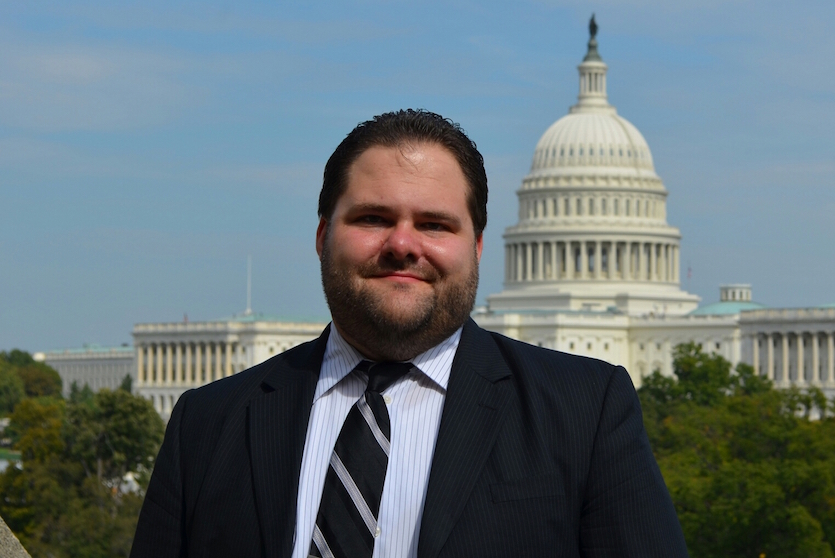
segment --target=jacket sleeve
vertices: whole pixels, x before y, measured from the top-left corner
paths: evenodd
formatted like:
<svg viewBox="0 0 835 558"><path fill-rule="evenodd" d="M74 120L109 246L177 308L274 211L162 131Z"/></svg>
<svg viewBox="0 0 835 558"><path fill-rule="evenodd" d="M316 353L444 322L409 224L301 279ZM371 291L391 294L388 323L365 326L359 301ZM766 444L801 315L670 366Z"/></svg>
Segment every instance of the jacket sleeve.
<svg viewBox="0 0 835 558"><path fill-rule="evenodd" d="M640 405L637 394L625 369L619 366L615 368L606 388L595 438L583 505L580 527L580 549L584 557L629 557L686 558L688 554L680 524L667 489L650 447L644 427Z"/></svg>
<svg viewBox="0 0 835 558"><path fill-rule="evenodd" d="M179 399L172 412L161 448L156 460L155 465L140 514L130 556L134 558L166 558L183 557L187 555L185 532L186 524L183 501L183 472L180 456L182 418L189 393L185 392Z"/></svg>

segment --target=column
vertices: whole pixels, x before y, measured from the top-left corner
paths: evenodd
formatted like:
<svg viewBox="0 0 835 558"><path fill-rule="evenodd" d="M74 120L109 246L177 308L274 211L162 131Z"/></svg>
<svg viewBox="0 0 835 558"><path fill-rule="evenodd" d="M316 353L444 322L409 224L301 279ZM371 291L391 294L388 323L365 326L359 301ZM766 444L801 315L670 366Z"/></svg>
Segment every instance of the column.
<svg viewBox="0 0 835 558"><path fill-rule="evenodd" d="M195 342L195 359L194 382L195 385L201 385L203 382L203 376L202 353L202 346L200 342Z"/></svg>
<svg viewBox="0 0 835 558"><path fill-rule="evenodd" d="M646 244L641 241L638 245L638 272L636 275L636 279L641 280L646 280L646 270L647 266L646 257Z"/></svg>
<svg viewBox="0 0 835 558"><path fill-rule="evenodd" d="M215 346L215 352L214 373L211 379L216 380L221 378L222 370L221 363L222 359L221 348L221 343L216 341Z"/></svg>
<svg viewBox="0 0 835 558"><path fill-rule="evenodd" d="M631 242L626 242L624 245L624 251L622 261L623 262L624 278L626 280L632 280Z"/></svg>
<svg viewBox="0 0 835 558"><path fill-rule="evenodd" d="M804 340L803 333L801 332L796 335L796 351L797 385L805 385L806 381L804 366Z"/></svg>
<svg viewBox="0 0 835 558"><path fill-rule="evenodd" d="M158 384L161 382L161 378L163 367L163 360L162 347L158 342L155 346L155 350L154 367L152 375L152 384Z"/></svg>
<svg viewBox="0 0 835 558"><path fill-rule="evenodd" d="M522 280L523 267L522 264L522 250L521 245L517 243L518 244L514 244L515 264L515 268L514 272L515 280L518 282Z"/></svg>
<svg viewBox="0 0 835 558"><path fill-rule="evenodd" d="M551 261L552 259L551 268L551 279L559 279L558 254L559 247L557 241L551 243Z"/></svg>
<svg viewBox="0 0 835 558"><path fill-rule="evenodd" d="M228 341L224 343L225 349L224 376L228 376L232 375L232 370L231 361L232 353L231 349L232 349L231 343Z"/></svg>
<svg viewBox="0 0 835 558"><path fill-rule="evenodd" d="M532 279L532 244L529 242L524 244L525 248L525 267L524 278L529 281Z"/></svg>
<svg viewBox="0 0 835 558"><path fill-rule="evenodd" d="M512 281L511 269L511 265L512 249L511 245L507 244L505 246L505 281Z"/></svg>
<svg viewBox="0 0 835 558"><path fill-rule="evenodd" d="M166 361L165 368L165 383L169 385L172 381L172 347L170 343L165 343L165 357Z"/></svg>
<svg viewBox="0 0 835 558"><path fill-rule="evenodd" d="M174 371L174 381L177 383L182 383L182 364L183 357L182 348L182 344L178 342L175 346L174 359L175 368Z"/></svg>
<svg viewBox="0 0 835 558"><path fill-rule="evenodd" d="M607 278L612 281L615 277L615 271L617 263L617 244L615 240L608 242L608 271Z"/></svg>
<svg viewBox="0 0 835 558"><path fill-rule="evenodd" d="M759 336L756 332L752 336L752 365L754 369L754 373L759 376L760 375L759 364Z"/></svg>
<svg viewBox="0 0 835 558"><path fill-rule="evenodd" d="M137 344L136 349L137 375L137 387L142 386L145 380L144 377L144 353L145 349L144 345Z"/></svg>
<svg viewBox="0 0 835 558"><path fill-rule="evenodd" d="M565 257L565 265L566 279L574 279L576 275L574 252L574 241L567 241L563 244L565 245L565 249L564 253Z"/></svg>
<svg viewBox="0 0 835 558"><path fill-rule="evenodd" d="M769 380L774 380L774 341L772 333L766 334L767 350L767 366L766 375Z"/></svg>
<svg viewBox="0 0 835 558"><path fill-rule="evenodd" d="M835 333L829 332L827 335L827 383L831 386L835 387Z"/></svg>
<svg viewBox="0 0 835 558"><path fill-rule="evenodd" d="M193 372L193 346L190 342L186 342L185 347L185 362L183 376L182 380L183 384L191 384L192 380L191 380Z"/></svg>
<svg viewBox="0 0 835 558"><path fill-rule="evenodd" d="M789 358L788 333L781 333L782 341L782 382L786 385L788 385L790 380L789 375Z"/></svg>
<svg viewBox="0 0 835 558"><path fill-rule="evenodd" d="M544 243L540 241L537 245L537 260L536 279L540 281L544 280Z"/></svg>
<svg viewBox="0 0 835 558"><path fill-rule="evenodd" d="M648 279L651 281L657 281L658 252L658 245L653 243L649 244L650 254L650 267L648 275Z"/></svg>
<svg viewBox="0 0 835 558"><path fill-rule="evenodd" d="M588 276L588 269L589 261L588 263L587 245L587 241L579 241L580 251L580 278L585 280Z"/></svg>
<svg viewBox="0 0 835 558"><path fill-rule="evenodd" d="M602 250L601 241L597 240L599 241L595 241L595 248L594 263L595 261L594 275L595 279L600 279L602 275Z"/></svg>
<svg viewBox="0 0 835 558"><path fill-rule="evenodd" d="M811 366L812 370L811 381L813 385L820 385L821 381L819 351L819 336L817 332L813 332L811 337L812 347L812 361Z"/></svg>

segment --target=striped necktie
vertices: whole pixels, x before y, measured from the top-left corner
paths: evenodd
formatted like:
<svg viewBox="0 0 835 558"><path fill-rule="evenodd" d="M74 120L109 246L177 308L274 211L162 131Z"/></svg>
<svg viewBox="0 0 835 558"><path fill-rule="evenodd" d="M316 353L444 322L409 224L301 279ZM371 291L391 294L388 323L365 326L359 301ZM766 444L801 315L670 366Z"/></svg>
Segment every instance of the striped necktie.
<svg viewBox="0 0 835 558"><path fill-rule="evenodd" d="M309 556L327 558L371 558L376 537L380 534L377 521L387 466L390 444L390 425L388 412L381 393L396 380L407 373L414 366L410 363L376 362L362 361L356 369L367 373L369 380L365 393L350 410L336 442L326 477Z"/></svg>

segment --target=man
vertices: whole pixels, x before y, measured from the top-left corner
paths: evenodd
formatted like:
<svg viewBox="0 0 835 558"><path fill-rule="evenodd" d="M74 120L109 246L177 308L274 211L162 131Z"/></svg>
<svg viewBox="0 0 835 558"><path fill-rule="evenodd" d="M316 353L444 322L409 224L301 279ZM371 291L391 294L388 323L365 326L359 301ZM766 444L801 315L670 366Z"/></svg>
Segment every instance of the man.
<svg viewBox="0 0 835 558"><path fill-rule="evenodd" d="M316 246L321 262L323 287L334 321L319 339L283 353L250 370L182 395L172 415L139 520L132 556L358 556L430 558L448 556L590 556L680 557L688 555L675 512L648 444L636 395L624 368L531 346L480 329L468 318L475 299L486 214L487 182L480 153L457 125L426 111L401 111L380 116L353 129L327 162L320 199Z"/></svg>

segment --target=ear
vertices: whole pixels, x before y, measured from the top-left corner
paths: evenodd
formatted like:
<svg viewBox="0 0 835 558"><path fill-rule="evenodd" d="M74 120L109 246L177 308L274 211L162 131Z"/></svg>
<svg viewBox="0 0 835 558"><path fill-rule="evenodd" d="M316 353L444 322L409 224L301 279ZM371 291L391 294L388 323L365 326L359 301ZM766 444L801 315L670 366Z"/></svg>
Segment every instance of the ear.
<svg viewBox="0 0 835 558"><path fill-rule="evenodd" d="M481 258L483 246L483 233L478 235L476 239L476 245L477 259L479 263Z"/></svg>
<svg viewBox="0 0 835 558"><path fill-rule="evenodd" d="M328 223L324 217L321 217L317 228L316 235L316 250L319 257L321 259L324 243L327 235L327 231Z"/></svg>

